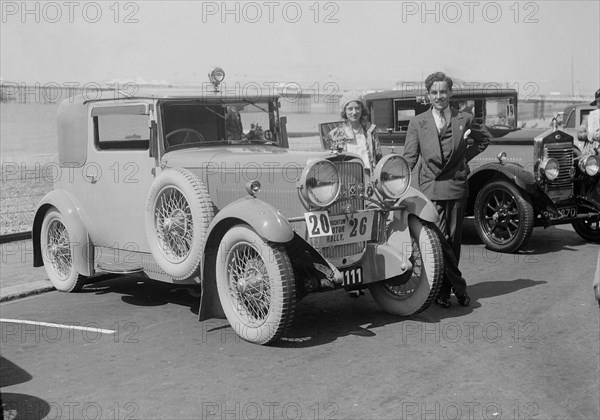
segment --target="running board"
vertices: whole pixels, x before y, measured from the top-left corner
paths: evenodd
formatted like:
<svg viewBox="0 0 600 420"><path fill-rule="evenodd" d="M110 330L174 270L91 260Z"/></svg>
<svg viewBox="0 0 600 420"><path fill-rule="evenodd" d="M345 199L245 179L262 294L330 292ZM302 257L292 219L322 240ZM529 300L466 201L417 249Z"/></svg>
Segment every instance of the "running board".
<svg viewBox="0 0 600 420"><path fill-rule="evenodd" d="M97 269L108 273L119 274L131 274L143 272L144 270L142 266L134 264L122 263L112 263L102 262L97 264Z"/></svg>

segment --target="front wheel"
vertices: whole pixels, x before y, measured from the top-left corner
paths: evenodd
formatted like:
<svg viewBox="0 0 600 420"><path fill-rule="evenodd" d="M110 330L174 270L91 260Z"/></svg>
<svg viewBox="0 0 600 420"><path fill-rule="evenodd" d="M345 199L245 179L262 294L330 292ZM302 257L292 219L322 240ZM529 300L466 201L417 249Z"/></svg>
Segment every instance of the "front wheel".
<svg viewBox="0 0 600 420"><path fill-rule="evenodd" d="M216 280L219 297L223 310L229 322L238 335L245 340L259 344L267 344L279 338L292 322L295 306L295 284L292 266L288 256L283 247L269 244L247 225L235 225L223 237L216 256Z"/></svg>
<svg viewBox="0 0 600 420"><path fill-rule="evenodd" d="M600 220L591 221L593 220L579 220L572 223L575 232L585 240L589 242L600 243Z"/></svg>
<svg viewBox="0 0 600 420"><path fill-rule="evenodd" d="M479 237L486 246L493 251L507 253L516 252L531 237L534 221L534 213L530 198L511 183L506 181L495 181L484 186L477 195L475 202L474 215L475 227Z"/></svg>
<svg viewBox="0 0 600 420"><path fill-rule="evenodd" d="M433 226L416 218L410 218L409 227L412 245L410 260L413 266L412 270L400 276L372 284L369 289L374 299L385 311L396 315L407 316L418 313L426 309L434 299L441 285L444 269L442 249L439 238Z"/></svg>
<svg viewBox="0 0 600 420"><path fill-rule="evenodd" d="M52 284L57 290L65 292L74 292L80 290L85 283L86 277L79 274L75 269L73 260L75 255L73 243L71 241L64 218L55 208L51 208L45 216L42 224L40 236L40 241L45 269Z"/></svg>

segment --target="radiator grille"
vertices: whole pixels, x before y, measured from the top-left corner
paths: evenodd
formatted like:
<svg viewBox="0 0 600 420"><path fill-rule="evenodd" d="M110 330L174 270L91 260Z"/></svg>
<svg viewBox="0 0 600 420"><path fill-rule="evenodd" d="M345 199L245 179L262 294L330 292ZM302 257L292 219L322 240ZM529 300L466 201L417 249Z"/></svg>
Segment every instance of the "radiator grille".
<svg viewBox="0 0 600 420"><path fill-rule="evenodd" d="M331 216L342 214L344 213L343 209L349 204L356 210L364 210L364 199L360 197L364 190L365 186L364 181L363 168L361 164L356 162L335 162L340 175L342 186L340 196L341 200L330 207L329 212ZM333 259L353 256L363 253L366 247L366 242L337 245L319 248L324 258Z"/></svg>
<svg viewBox="0 0 600 420"><path fill-rule="evenodd" d="M544 145L544 154L546 158L552 158L558 161L559 167L559 175L555 180L547 183L546 186L546 192L550 198L559 200L569 198L573 192L573 181L570 173L573 166L573 147L571 142L561 142L559 143L550 143Z"/></svg>

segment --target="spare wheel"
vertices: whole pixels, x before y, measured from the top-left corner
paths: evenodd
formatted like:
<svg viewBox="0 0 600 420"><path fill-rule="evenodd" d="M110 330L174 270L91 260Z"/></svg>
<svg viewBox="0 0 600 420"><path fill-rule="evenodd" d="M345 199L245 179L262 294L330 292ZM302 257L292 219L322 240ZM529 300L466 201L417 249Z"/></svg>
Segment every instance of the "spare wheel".
<svg viewBox="0 0 600 420"><path fill-rule="evenodd" d="M169 168L160 173L154 181L150 190L147 201L145 218L146 234L152 254L160 268L175 280L182 280L195 276L199 271L206 241L209 224L214 216L214 210L205 184L198 177L188 170L179 168Z"/></svg>

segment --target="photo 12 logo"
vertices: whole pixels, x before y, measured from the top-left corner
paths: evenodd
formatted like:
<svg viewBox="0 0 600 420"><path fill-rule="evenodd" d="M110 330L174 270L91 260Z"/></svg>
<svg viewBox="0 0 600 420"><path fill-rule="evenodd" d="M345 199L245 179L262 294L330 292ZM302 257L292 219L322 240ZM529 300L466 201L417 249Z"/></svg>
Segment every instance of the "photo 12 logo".
<svg viewBox="0 0 600 420"><path fill-rule="evenodd" d="M89 2L67 1L62 2L46 1L21 2L13 1L2 1L0 6L2 23L16 22L25 23L56 23L63 22L74 23L78 22L97 23L101 21L110 21L116 23L138 23L139 4L135 2L102 1L96 2Z"/></svg>
<svg viewBox="0 0 600 420"><path fill-rule="evenodd" d="M402 23L418 22L425 23L474 23L478 22L495 23L503 22L524 23L539 23L539 2L493 2L466 1L462 2L449 1L421 2L410 2L402 2Z"/></svg>
<svg viewBox="0 0 600 420"><path fill-rule="evenodd" d="M202 23L214 22L229 23L270 23L281 22L294 24L304 20L316 23L339 23L339 15L340 7L338 2L279 2L275 1L257 2L236 2L202 2Z"/></svg>

